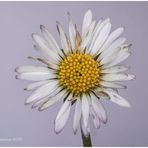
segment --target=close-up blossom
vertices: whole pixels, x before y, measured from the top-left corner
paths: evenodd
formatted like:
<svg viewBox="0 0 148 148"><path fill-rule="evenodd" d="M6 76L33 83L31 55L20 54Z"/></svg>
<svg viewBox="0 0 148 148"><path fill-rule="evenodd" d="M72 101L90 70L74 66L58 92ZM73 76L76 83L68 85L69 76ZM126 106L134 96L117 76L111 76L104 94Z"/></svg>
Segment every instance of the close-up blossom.
<svg viewBox="0 0 148 148"><path fill-rule="evenodd" d="M131 44L128 44L125 37L121 37L125 28L121 27L111 31L112 25L109 18L99 20L99 21L93 19L92 12L90 9L84 15L82 26L82 31L79 31L77 25L73 23L70 13L68 11L69 24L68 29L69 33L67 36L63 29L63 28L59 22L57 22L57 28L60 38L60 46L44 25L40 25L40 29L42 34L41 36L35 33L31 34L34 42L34 49L40 53L41 57L29 57L29 59L37 60L44 64L43 66L20 66L16 68L17 75L16 78L23 80L34 81L26 87L25 90L33 90L32 94L26 99L25 104L31 104L33 108L38 108L39 111L42 111L57 103L59 101L63 101L63 104L55 119L55 132L58 133L62 131L70 115L71 109L73 106L75 109L73 120L73 132L76 133L80 125L84 135L87 137L90 133L90 121L92 118L95 128L100 128L100 125L106 123L108 118L104 107L101 101L103 99L107 101L110 101L124 107L130 107L130 105L126 99L119 95L118 90L127 88L121 82L135 79L134 75L128 73L129 67L123 66L122 62L128 58L131 54L130 49Z"/></svg>

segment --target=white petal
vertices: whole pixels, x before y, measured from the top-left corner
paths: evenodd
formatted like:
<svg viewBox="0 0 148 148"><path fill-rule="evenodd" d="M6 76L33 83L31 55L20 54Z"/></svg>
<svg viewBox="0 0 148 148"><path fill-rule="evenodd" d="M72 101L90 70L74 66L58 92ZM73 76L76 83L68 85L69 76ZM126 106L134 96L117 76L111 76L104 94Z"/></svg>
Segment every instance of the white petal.
<svg viewBox="0 0 148 148"><path fill-rule="evenodd" d="M109 63L109 64L116 59L117 59L118 56L122 54L122 55L126 53L127 51L127 49L125 49L125 45L121 45L123 46L119 46L118 48L114 48L110 50L109 48L107 51L107 49L101 53L101 54L98 58L99 62L100 60L101 65L105 65Z"/></svg>
<svg viewBox="0 0 148 148"><path fill-rule="evenodd" d="M42 55L43 55L44 58L40 58L30 57L29 55L28 59L30 59L41 62L47 65L51 68L56 69L58 68L57 63L60 63L58 62L60 58L57 53L55 56L55 54L51 54L51 55L57 57L53 60L52 58L46 58L47 54L46 56L46 52L45 54L38 45L34 45L34 47L33 45L34 49Z"/></svg>
<svg viewBox="0 0 148 148"><path fill-rule="evenodd" d="M45 72L49 73L50 72L49 68L40 66L20 66L16 68L15 71L19 73L30 72Z"/></svg>
<svg viewBox="0 0 148 148"><path fill-rule="evenodd" d="M100 60L101 55L99 58L97 59L99 60L101 65L105 65L111 62L115 59L116 59L120 51L120 48L115 48L116 49L112 49L110 52L106 53L105 57L104 57Z"/></svg>
<svg viewBox="0 0 148 148"><path fill-rule="evenodd" d="M65 109L65 111L62 115L58 120L55 120L55 131L57 134L61 132L65 125L68 119L70 113L71 107L71 105L69 105L67 109L66 111Z"/></svg>
<svg viewBox="0 0 148 148"><path fill-rule="evenodd" d="M95 54L95 53L99 52L100 49L103 44L108 36L110 32L111 28L111 24L109 23L107 23L102 29L101 31L100 29L100 32L97 37L91 50L91 53Z"/></svg>
<svg viewBox="0 0 148 148"><path fill-rule="evenodd" d="M52 49L53 50L56 52L61 52L61 50L58 45L51 33L47 30L45 26L41 25L40 28L42 32L44 37L48 43L48 44Z"/></svg>
<svg viewBox="0 0 148 148"><path fill-rule="evenodd" d="M84 36L85 36L92 21L92 13L90 9L85 13L82 26L82 38L84 38Z"/></svg>
<svg viewBox="0 0 148 148"><path fill-rule="evenodd" d="M118 73L126 71L130 68L129 67L119 66L114 66L116 67L112 67L101 70L101 73Z"/></svg>
<svg viewBox="0 0 148 148"><path fill-rule="evenodd" d="M129 50L132 45L133 44L123 44L121 47L122 50L125 51L129 51Z"/></svg>
<svg viewBox="0 0 148 148"><path fill-rule="evenodd" d="M127 74L126 80L129 81L127 80L131 80L136 79L135 75L129 74Z"/></svg>
<svg viewBox="0 0 148 148"><path fill-rule="evenodd" d="M69 51L68 42L65 34L61 25L59 25L61 24L57 22L57 27L59 32L61 43L62 49L66 52L68 52Z"/></svg>
<svg viewBox="0 0 148 148"><path fill-rule="evenodd" d="M96 129L100 128L100 124L101 126L99 118L96 114L93 108L91 106L90 111L90 112L93 118L93 121L95 128L98 128Z"/></svg>
<svg viewBox="0 0 148 148"><path fill-rule="evenodd" d="M82 114L84 122L84 126L87 127L88 126L89 114L89 103L86 95L83 95L82 98Z"/></svg>
<svg viewBox="0 0 148 148"><path fill-rule="evenodd" d="M90 133L90 127L85 127L83 120L83 116L80 121L82 130L84 135L86 136L84 137L88 137Z"/></svg>
<svg viewBox="0 0 148 148"><path fill-rule="evenodd" d="M60 100L61 100L67 96L67 92L63 91L60 92L56 95L51 97L43 104L39 107L39 111L42 111L48 108L53 105Z"/></svg>
<svg viewBox="0 0 148 148"><path fill-rule="evenodd" d="M127 38L121 37L123 38L120 38L114 41L111 45L108 50L113 50L111 49L117 48L121 46L125 43L126 39Z"/></svg>
<svg viewBox="0 0 148 148"><path fill-rule="evenodd" d="M58 83L59 82L53 81L51 82L50 82L40 87L35 91L34 91L30 97L28 99L27 97L26 104L27 104L32 102L38 99L44 98L45 97L49 95L54 91L56 90Z"/></svg>
<svg viewBox="0 0 148 148"><path fill-rule="evenodd" d="M122 97L117 94L115 96L114 94L111 98L111 101L121 106L128 107L130 107L130 104L126 101L128 100L126 100Z"/></svg>
<svg viewBox="0 0 148 148"><path fill-rule="evenodd" d="M96 97L97 96L100 98L109 99L109 96L101 90L98 90L98 87L97 90L95 90Z"/></svg>
<svg viewBox="0 0 148 148"><path fill-rule="evenodd" d="M103 106L96 96L93 94L90 95L92 96L91 99L92 106L94 110L94 111L96 114L104 124L105 123L107 122L107 117L106 112Z"/></svg>
<svg viewBox="0 0 148 148"><path fill-rule="evenodd" d="M119 84L111 82L101 81L99 82L101 86L111 88L123 89L124 88L125 90L126 86Z"/></svg>
<svg viewBox="0 0 148 148"><path fill-rule="evenodd" d="M127 59L130 55L130 53L126 51L122 51L122 49L119 53L118 55L117 53L117 56L113 61L106 65L103 65L104 68L108 68L116 65L122 62Z"/></svg>
<svg viewBox="0 0 148 148"><path fill-rule="evenodd" d="M99 78L105 81L124 81L128 79L128 75L126 74L117 73L113 74L106 74Z"/></svg>
<svg viewBox="0 0 148 148"><path fill-rule="evenodd" d="M50 49L49 48L47 44L43 38L36 34L32 34L32 37L37 46L35 47L40 47L39 48L39 52L47 59L51 61L53 60L53 61L57 62L57 58L59 58L56 56L59 56ZM37 49L38 49L38 48L35 48Z"/></svg>
<svg viewBox="0 0 148 148"><path fill-rule="evenodd" d="M101 19L99 22L98 22L94 30L92 40L90 46L88 50L89 51L93 48L94 44L95 43L97 38L99 37L97 36L101 33L100 32L104 26L110 22L110 19L108 18L102 21Z"/></svg>
<svg viewBox="0 0 148 148"><path fill-rule="evenodd" d="M87 33L86 37L83 38L81 45L81 50L84 50L89 44L91 40L92 35L95 25L96 21L93 21L90 26L88 31L88 35Z"/></svg>
<svg viewBox="0 0 148 148"><path fill-rule="evenodd" d="M59 112L55 120L56 121L62 116L69 107L70 105L71 107L71 101L69 101L69 97L71 100L72 96L71 94L70 94L67 99L66 99Z"/></svg>
<svg viewBox="0 0 148 148"><path fill-rule="evenodd" d="M96 26L93 33L93 37L96 37L100 30L101 30L100 26L102 26L102 20L104 22L101 18L96 25ZM99 30L99 28L100 28L100 29Z"/></svg>
<svg viewBox="0 0 148 148"><path fill-rule="evenodd" d="M126 101L128 100L126 100L122 97L113 91L109 89L104 89L104 93L105 91L109 96L111 101L121 106L126 107L130 107L130 104Z"/></svg>
<svg viewBox="0 0 148 148"><path fill-rule="evenodd" d="M35 108L40 106L46 102L49 98L50 97L47 97L43 98L34 102L32 106L32 108Z"/></svg>
<svg viewBox="0 0 148 148"><path fill-rule="evenodd" d="M26 90L33 90L45 84L49 83L49 80L45 80L43 81L35 82L28 85L25 89Z"/></svg>
<svg viewBox="0 0 148 148"><path fill-rule="evenodd" d="M49 79L54 78L55 78L55 75L50 73L44 72L28 72L26 73L22 73L16 76L17 79L25 80L34 81L40 81Z"/></svg>
<svg viewBox="0 0 148 148"><path fill-rule="evenodd" d="M111 101L121 106L128 107L130 107L130 104L126 101L128 100L126 100L122 97L117 94L115 94L111 97Z"/></svg>
<svg viewBox="0 0 148 148"><path fill-rule="evenodd" d="M76 135L77 129L78 131L78 126L80 122L81 114L82 111L81 106L81 102L79 98L78 98L77 102L76 100L75 110L73 124L73 130Z"/></svg>
<svg viewBox="0 0 148 148"><path fill-rule="evenodd" d="M115 59L111 65L112 66L116 65L122 62L127 59L130 55L130 53L126 51L120 51L120 53L119 53L117 58Z"/></svg>
<svg viewBox="0 0 148 148"><path fill-rule="evenodd" d="M76 36L76 32L75 27L72 21L70 14L68 12L69 20L69 36L72 48L73 49L75 49L75 44Z"/></svg>
<svg viewBox="0 0 148 148"><path fill-rule="evenodd" d="M109 47L113 42L115 40L123 33L124 29L125 28L119 28L117 29L111 33L106 41L102 47L101 46L100 52L101 52Z"/></svg>
<svg viewBox="0 0 148 148"><path fill-rule="evenodd" d="M103 59L103 57L104 57L110 52L114 49L120 48L125 42L126 40L127 39L123 37L121 38L120 38L116 40L111 44L109 48L107 48L103 51L99 57L99 59Z"/></svg>

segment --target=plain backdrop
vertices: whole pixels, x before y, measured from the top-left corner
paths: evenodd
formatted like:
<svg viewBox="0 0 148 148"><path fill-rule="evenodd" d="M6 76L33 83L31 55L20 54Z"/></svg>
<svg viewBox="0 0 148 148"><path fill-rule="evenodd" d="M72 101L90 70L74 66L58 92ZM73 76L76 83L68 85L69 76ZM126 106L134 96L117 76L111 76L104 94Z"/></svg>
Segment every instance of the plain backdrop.
<svg viewBox="0 0 148 148"><path fill-rule="evenodd" d="M31 64L38 65L39 63L30 60L25 57L30 56L35 56L39 55L33 50L33 42L31 36L32 32L40 33L39 24L45 24L59 43L59 37L56 28L56 20L60 21L67 33L68 31L68 26L67 11L71 13L73 20L78 26L80 31L83 17L88 8L92 10L94 19L97 19L109 17L112 23L112 30L113 30L121 26L125 27L125 31L123 35L128 39L128 43L132 43L133 45L131 49L132 54L129 59L124 62L125 65L129 65L131 67L130 72L136 75L136 81L126 82L128 89L120 91L121 95L125 97L131 104L131 108L123 108L109 101L102 100L107 111L108 117L108 123L105 125L102 124L101 128L97 130L91 125L91 131L92 141L94 146L148 146L148 84L148 37L148 2L0 2L0 146L82 146L80 131L74 136L72 129L73 114L74 108L73 109L67 124L63 131L58 136L54 132L54 120L61 105L60 103L43 112L39 112L36 110L31 109L31 106L25 106L24 103L25 99L29 96L30 92L26 92L22 89L29 83L25 81L19 81L14 78L16 74L14 71L15 67L21 65L27 65Z"/></svg>

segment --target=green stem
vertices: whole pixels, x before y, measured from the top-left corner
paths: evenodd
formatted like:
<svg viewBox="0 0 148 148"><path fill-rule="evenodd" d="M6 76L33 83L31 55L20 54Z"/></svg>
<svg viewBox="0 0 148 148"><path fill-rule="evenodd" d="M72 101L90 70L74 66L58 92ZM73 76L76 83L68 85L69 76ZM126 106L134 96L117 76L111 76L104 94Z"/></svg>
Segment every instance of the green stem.
<svg viewBox="0 0 148 148"><path fill-rule="evenodd" d="M91 137L90 134L87 136L85 136L83 132L82 127L81 128L81 134L83 143L83 147L92 147Z"/></svg>

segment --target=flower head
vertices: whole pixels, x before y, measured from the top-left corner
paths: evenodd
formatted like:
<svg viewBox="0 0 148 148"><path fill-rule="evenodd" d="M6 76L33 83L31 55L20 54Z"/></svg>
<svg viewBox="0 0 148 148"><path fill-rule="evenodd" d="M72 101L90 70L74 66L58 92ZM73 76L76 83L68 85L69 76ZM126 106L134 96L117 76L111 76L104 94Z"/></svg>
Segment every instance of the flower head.
<svg viewBox="0 0 148 148"><path fill-rule="evenodd" d="M25 104L32 104L33 108L37 107L41 111L48 108L52 105L61 100L63 100L63 104L55 120L55 130L57 134L63 129L68 119L72 105L76 107L75 108L73 123L73 131L76 133L80 124L86 137L90 131L89 117L92 116L95 128L99 128L101 123L107 123L107 117L106 112L100 100L105 97L109 100L121 106L128 107L130 106L126 100L118 94L118 90L126 87L119 82L135 79L134 75L128 74L126 72L129 68L119 65L121 62L128 58L130 54L129 49L130 45L125 44L126 38L120 37L124 30L122 27L111 32L111 24L109 18L100 21L92 20L92 13L89 9L84 16L81 35L77 28L77 26L73 24L70 14L68 12L69 20L69 38L64 32L59 22L57 22L57 27L61 42L61 48L57 43L50 32L42 25L40 27L43 37L36 34L31 34L35 43L34 48L41 54L43 58L28 57L39 61L45 64L45 66L21 66L16 68L17 75L17 79L36 81L25 88L27 90L34 90L30 97L26 100Z"/></svg>

